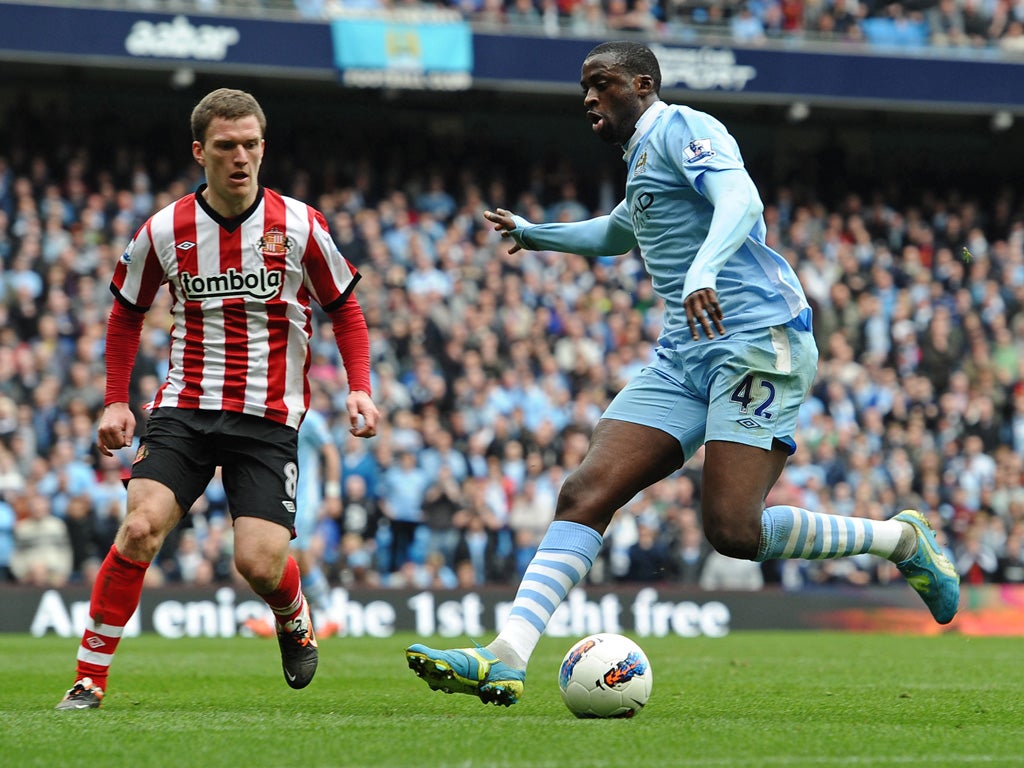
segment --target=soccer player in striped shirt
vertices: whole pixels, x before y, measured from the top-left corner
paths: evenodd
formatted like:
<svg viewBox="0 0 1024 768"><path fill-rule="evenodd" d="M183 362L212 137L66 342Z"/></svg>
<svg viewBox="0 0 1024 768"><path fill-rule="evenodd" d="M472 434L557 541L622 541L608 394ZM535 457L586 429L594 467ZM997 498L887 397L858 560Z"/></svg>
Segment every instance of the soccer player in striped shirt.
<svg viewBox="0 0 1024 768"><path fill-rule="evenodd" d="M731 134L711 115L660 101L661 72L653 51L635 42L610 42L593 48L582 64L583 105L594 132L605 141L622 147L628 168L625 199L608 215L580 222L535 225L503 209L483 214L513 244L510 252L525 249L575 253L593 257L624 253L638 247L665 313L654 362L637 374L614 399L595 428L586 458L565 481L556 504L555 517L523 577L506 624L487 647L440 651L416 643L406 650L408 665L434 689L470 694L507 707L523 692L527 662L556 608L587 573L602 545L602 536L617 509L646 488L674 472L703 446L702 499L703 531L717 551L736 558L758 561L783 558L833 558L869 553L893 560L940 624L951 622L959 605L959 579L922 514L908 509L885 521L829 515L791 506L765 507L766 498L794 450L798 410L815 378L818 355L811 331L810 307L796 275L784 258L766 245L762 203Z"/></svg>
<svg viewBox="0 0 1024 768"><path fill-rule="evenodd" d="M169 531L186 515L220 465L234 528L234 559L237 570L274 613L285 681L295 689L310 683L318 662L317 644L296 561L290 554L297 484L297 431L309 403L308 365L313 301L329 315L348 378L347 410L353 436L368 438L375 435L379 414L371 396L368 329L354 291L360 275L335 246L320 211L262 186L257 179L264 153L266 120L261 107L249 93L221 88L206 95L191 112L193 158L205 171L206 183L153 215L134 236L117 264L110 287L115 297L109 319L106 346L107 381L104 410L98 428L98 447L105 456L132 443L137 424L128 404L129 381L145 315L164 283L171 293L173 324L168 375L149 406L151 414L132 467L126 516L97 574L91 597L88 623L77 653L76 682L56 709L65 710L99 708L106 690L109 667L125 627L138 606L145 573Z"/></svg>

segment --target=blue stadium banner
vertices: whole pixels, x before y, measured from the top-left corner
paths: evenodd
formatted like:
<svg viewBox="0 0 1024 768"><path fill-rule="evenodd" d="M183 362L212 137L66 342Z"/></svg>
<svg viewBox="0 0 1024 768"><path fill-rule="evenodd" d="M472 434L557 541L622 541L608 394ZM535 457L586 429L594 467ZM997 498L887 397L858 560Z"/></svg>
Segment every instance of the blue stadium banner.
<svg viewBox="0 0 1024 768"><path fill-rule="evenodd" d="M795 99L846 106L914 108L981 112L999 107L1024 115L1024 59L985 50L935 49L899 51L842 46L811 48L754 48L738 46L692 46L651 42L651 47L661 62L664 95L670 98L721 98L758 103L785 102ZM579 94L580 66L588 51L601 40L576 38L550 38L480 33L475 35L474 83L481 88L493 83L529 83L536 87Z"/></svg>
<svg viewBox="0 0 1024 768"><path fill-rule="evenodd" d="M471 28L458 13L439 10L410 10L357 14L336 19L331 22L335 62L344 84L357 87L462 90L469 87L472 81L473 49Z"/></svg>
<svg viewBox="0 0 1024 768"><path fill-rule="evenodd" d="M287 73L330 80L334 75L329 29L325 23L163 13L9 3L0 3L0 60L33 61L56 64L165 68L187 66L203 70L230 71L244 73Z"/></svg>

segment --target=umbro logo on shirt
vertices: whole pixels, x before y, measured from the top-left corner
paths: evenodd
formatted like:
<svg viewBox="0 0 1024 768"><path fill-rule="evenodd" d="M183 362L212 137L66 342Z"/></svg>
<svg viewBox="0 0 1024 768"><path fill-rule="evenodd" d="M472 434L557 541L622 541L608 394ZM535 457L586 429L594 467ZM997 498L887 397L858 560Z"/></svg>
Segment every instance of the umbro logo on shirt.
<svg viewBox="0 0 1024 768"><path fill-rule="evenodd" d="M188 240L176 244L176 249L183 251L187 251L192 249L196 247L196 243Z"/></svg>

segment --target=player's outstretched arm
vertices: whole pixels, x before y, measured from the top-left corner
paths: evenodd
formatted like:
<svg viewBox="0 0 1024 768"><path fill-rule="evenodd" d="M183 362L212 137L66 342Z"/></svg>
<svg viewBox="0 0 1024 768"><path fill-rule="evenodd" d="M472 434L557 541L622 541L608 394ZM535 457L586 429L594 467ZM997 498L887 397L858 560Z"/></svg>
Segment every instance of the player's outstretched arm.
<svg viewBox="0 0 1024 768"><path fill-rule="evenodd" d="M510 238L514 240L514 244L508 252L512 254L527 247L516 233L517 229L521 232L525 226L530 225L527 221L505 209L498 208L496 211L484 210L483 217L494 224L494 229L499 232L502 238Z"/></svg>
<svg viewBox="0 0 1024 768"><path fill-rule="evenodd" d="M493 223L502 236L512 238L516 243L508 253L514 253L522 249L531 250L549 250L577 254L588 257L616 256L627 252L637 245L624 201L609 214L582 221L534 224L504 209L484 212L485 218Z"/></svg>

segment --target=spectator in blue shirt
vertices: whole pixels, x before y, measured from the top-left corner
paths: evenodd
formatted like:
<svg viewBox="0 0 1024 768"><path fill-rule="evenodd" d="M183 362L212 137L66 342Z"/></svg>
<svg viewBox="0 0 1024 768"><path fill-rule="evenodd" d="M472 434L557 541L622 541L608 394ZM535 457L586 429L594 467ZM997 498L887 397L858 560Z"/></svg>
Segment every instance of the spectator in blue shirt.
<svg viewBox="0 0 1024 768"><path fill-rule="evenodd" d="M383 471L382 481L381 508L389 524L391 536L388 571L398 570L408 560L414 558L413 545L416 540L418 530L423 523L423 506L424 496L431 479L418 465L416 453L410 450L402 450L395 455L393 464Z"/></svg>

